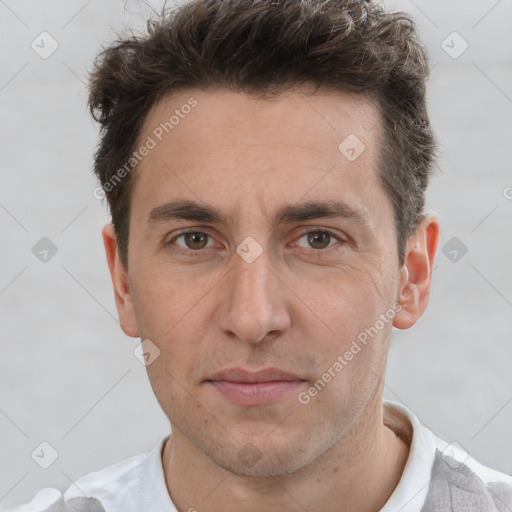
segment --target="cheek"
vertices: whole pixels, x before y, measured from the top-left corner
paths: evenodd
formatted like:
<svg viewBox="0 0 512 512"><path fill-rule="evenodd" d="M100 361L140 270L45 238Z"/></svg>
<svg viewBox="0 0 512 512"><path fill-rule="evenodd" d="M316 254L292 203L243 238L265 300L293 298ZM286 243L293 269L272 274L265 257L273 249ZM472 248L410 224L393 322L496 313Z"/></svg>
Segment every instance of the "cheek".
<svg viewBox="0 0 512 512"><path fill-rule="evenodd" d="M308 308L311 314L306 315L302 313L303 324L301 329L311 330L311 319L323 335L318 331L317 340L334 351L343 351L349 342L366 328L372 326L379 317L389 306L392 295L390 283L386 279L378 265L368 265L364 267L353 265L347 265L330 273L328 277L314 282L310 280L302 281L298 294L305 298L304 313Z"/></svg>
<svg viewBox="0 0 512 512"><path fill-rule="evenodd" d="M386 312L391 309L393 287L376 265L370 265L364 269L353 267L338 271L328 285L323 287L316 293L310 309L319 313L314 319L311 314L304 316L299 329L310 334L306 338L314 340L314 353L317 366L319 395L318 405L329 403L338 411L341 403L350 408L352 401L359 402L364 401L374 388L379 376L383 377L388 344L394 311L385 316ZM311 286L305 285L303 291L311 290Z"/></svg>
<svg viewBox="0 0 512 512"><path fill-rule="evenodd" d="M145 336L154 342L158 351L158 355L151 364L146 367L149 380L156 397L162 408L171 419L179 418L181 414L190 414L200 402L195 395L197 391L197 373L196 369L205 356L201 351L202 345L200 341L205 337L200 325L192 315L176 311L172 314L170 310L156 309L146 311L146 320L148 328L143 331Z"/></svg>
<svg viewBox="0 0 512 512"><path fill-rule="evenodd" d="M149 366L147 368L148 378L154 394L161 408L173 426L180 428L184 431L192 431L190 429L201 428L195 415L200 414L202 419L209 417L203 410L202 402L199 397L194 396L194 390L187 381L186 365L179 361L170 353L164 353ZM196 421L190 421L191 418L196 418Z"/></svg>
<svg viewBox="0 0 512 512"><path fill-rule="evenodd" d="M196 311L201 298L204 294L201 288L195 288L177 276L153 275L152 271L139 274L135 284L134 305L140 335L143 340L149 340L157 357L147 367L148 377L158 400L171 403L179 396L180 386L188 386L187 378L190 374L190 367L194 364L195 348L194 340L201 339L202 334Z"/></svg>
<svg viewBox="0 0 512 512"><path fill-rule="evenodd" d="M148 257L147 263L138 271L134 271L135 276L132 285L135 307L139 326L146 337L162 340L173 337L175 332L180 332L187 320L195 317L197 323L197 313L208 294L219 280L218 276L205 273L200 276L194 274L188 270L172 265L152 264ZM200 324L195 325L196 330L200 328Z"/></svg>

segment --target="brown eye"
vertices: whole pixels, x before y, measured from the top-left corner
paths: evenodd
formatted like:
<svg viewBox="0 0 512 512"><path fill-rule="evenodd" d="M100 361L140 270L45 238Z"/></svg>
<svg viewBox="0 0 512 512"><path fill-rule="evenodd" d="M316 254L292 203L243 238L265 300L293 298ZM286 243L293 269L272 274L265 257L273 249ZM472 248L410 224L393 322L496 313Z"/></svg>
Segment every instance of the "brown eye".
<svg viewBox="0 0 512 512"><path fill-rule="evenodd" d="M200 232L189 232L181 235L177 238L183 237L187 248L196 250L200 250L205 248L207 244L209 236L207 234Z"/></svg>
<svg viewBox="0 0 512 512"><path fill-rule="evenodd" d="M192 255L196 253L202 254L202 250L207 251L208 248L212 246L213 240L210 235L204 232L190 231L186 232L183 232L175 236L164 244L170 247L175 251L179 253Z"/></svg>
<svg viewBox="0 0 512 512"><path fill-rule="evenodd" d="M313 231L304 232L300 237L299 240L306 238L306 245L297 244L300 246L311 249L320 250L327 250L336 245L336 242L344 243L342 239L329 231L323 230L315 230Z"/></svg>
<svg viewBox="0 0 512 512"><path fill-rule="evenodd" d="M316 249L324 249L328 247L331 240L331 235L327 232L312 232L307 234L307 240L310 245Z"/></svg>

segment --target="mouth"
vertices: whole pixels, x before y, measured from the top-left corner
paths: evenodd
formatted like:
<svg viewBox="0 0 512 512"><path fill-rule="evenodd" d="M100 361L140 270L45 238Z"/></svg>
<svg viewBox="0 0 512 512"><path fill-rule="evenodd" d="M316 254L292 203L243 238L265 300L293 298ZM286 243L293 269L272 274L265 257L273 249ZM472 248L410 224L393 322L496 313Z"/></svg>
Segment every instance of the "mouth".
<svg viewBox="0 0 512 512"><path fill-rule="evenodd" d="M283 398L293 392L298 392L299 388L303 386L306 380L294 374L273 368L264 369L257 372L252 372L239 368L234 368L219 372L203 381L222 396L233 404L241 406L254 406L271 404Z"/></svg>

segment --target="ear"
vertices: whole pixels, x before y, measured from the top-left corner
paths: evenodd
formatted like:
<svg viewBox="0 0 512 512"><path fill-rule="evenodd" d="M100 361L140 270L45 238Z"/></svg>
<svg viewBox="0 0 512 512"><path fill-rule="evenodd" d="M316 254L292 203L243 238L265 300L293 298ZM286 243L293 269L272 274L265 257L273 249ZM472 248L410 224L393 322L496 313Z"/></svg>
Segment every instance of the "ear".
<svg viewBox="0 0 512 512"><path fill-rule="evenodd" d="M132 337L139 337L138 328L136 320L135 311L129 284L128 273L121 260L118 249L117 238L112 224L108 224L103 227L102 233L106 254L108 264L112 280L114 290L115 300L121 327L124 333Z"/></svg>
<svg viewBox="0 0 512 512"><path fill-rule="evenodd" d="M407 243L404 265L400 271L400 283L397 301L403 308L393 318L393 326L400 329L406 329L414 325L424 312L429 300L431 284L431 276L439 240L439 219L435 214L429 213L424 215L416 231L409 239Z"/></svg>

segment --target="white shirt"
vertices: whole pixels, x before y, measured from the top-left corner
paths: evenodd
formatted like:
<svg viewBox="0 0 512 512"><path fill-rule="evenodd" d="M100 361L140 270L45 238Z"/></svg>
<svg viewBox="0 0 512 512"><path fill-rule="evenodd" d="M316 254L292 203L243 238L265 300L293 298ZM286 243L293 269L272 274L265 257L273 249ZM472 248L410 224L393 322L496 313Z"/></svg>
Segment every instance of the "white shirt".
<svg viewBox="0 0 512 512"><path fill-rule="evenodd" d="M81 477L63 493L53 488L46 488L37 493L30 503L17 507L9 512L42 512L48 507L62 499L67 500L77 497L91 496L100 501L106 512L177 512L167 490L161 458L162 450L168 435L156 444L151 451L137 455ZM450 456L454 460L469 467L484 484L492 482L504 482L512 485L512 477L484 466L470 456L458 445L445 442L421 424L414 413L401 404L384 400L384 423L410 445L410 453L400 481L389 499L380 512L420 512L425 502L432 477L431 473L436 453L436 449Z"/></svg>

